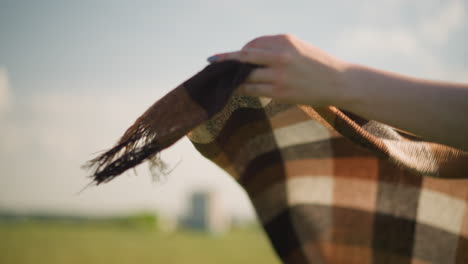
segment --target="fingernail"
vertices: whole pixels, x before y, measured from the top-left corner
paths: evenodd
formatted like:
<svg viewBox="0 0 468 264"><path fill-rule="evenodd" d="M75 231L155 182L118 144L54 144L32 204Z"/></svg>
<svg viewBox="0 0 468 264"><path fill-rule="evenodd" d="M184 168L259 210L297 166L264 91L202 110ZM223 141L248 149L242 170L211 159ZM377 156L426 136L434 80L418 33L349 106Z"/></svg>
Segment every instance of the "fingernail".
<svg viewBox="0 0 468 264"><path fill-rule="evenodd" d="M212 56L207 58L207 61L211 63L212 63L216 62L219 58L219 56L215 55Z"/></svg>

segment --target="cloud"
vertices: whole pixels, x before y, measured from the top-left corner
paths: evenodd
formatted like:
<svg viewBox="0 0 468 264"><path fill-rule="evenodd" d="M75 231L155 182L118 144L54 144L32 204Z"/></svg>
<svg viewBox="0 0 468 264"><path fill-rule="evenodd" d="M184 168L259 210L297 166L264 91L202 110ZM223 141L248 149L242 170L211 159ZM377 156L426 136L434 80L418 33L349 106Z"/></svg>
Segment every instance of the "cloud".
<svg viewBox="0 0 468 264"><path fill-rule="evenodd" d="M429 41L437 43L442 43L446 42L451 34L452 34L462 27L465 22L465 10L464 3L460 0L456 0L454 1L449 1L446 5L441 8L441 10L431 16L428 16L423 19L418 27L423 36Z"/></svg>
<svg viewBox="0 0 468 264"><path fill-rule="evenodd" d="M10 92L8 76L6 68L0 67L0 118L4 115L5 115L10 106Z"/></svg>
<svg viewBox="0 0 468 264"><path fill-rule="evenodd" d="M382 30L383 29L367 26L363 26L361 27L356 27L342 33L339 37L338 42L344 50L346 48L355 51L364 52L370 54L408 55L413 54L419 50L419 41L408 30L401 28Z"/></svg>
<svg viewBox="0 0 468 264"><path fill-rule="evenodd" d="M448 44L449 38L465 25L464 5L462 1L456 0L444 2L430 2L423 6L421 3L395 0L388 0L383 2L381 8L375 5L365 6L361 11L365 14L363 23L350 27L339 34L337 38L337 49L340 53L344 53L345 58L357 63L361 63L419 77L452 81L468 81L468 69L464 63L449 63L445 61L444 52L463 52L463 50L455 50L447 51L446 45ZM411 9L411 19L405 18L405 9Z"/></svg>
<svg viewBox="0 0 468 264"><path fill-rule="evenodd" d="M152 210L157 209L166 214L179 215L185 210L187 194L194 189L221 190L225 206L234 214L250 217L254 214L246 195L233 180L213 164L202 157L186 139L181 141L162 153L162 158L172 165L179 164L164 182L153 184L146 164L137 169L138 175L134 177L131 172L116 179L112 182L88 189L79 195L75 194L89 182L86 173L79 168L85 161L95 156L91 153L111 147L127 128L155 99L147 95L137 95L130 93L121 94L117 93L107 94L87 91L74 94L62 92L44 91L31 94L27 98L21 97L21 104L15 105L13 110L0 127L0 163L1 173L6 177L0 177L0 207L22 210L44 210L103 214L125 212L144 209Z"/></svg>

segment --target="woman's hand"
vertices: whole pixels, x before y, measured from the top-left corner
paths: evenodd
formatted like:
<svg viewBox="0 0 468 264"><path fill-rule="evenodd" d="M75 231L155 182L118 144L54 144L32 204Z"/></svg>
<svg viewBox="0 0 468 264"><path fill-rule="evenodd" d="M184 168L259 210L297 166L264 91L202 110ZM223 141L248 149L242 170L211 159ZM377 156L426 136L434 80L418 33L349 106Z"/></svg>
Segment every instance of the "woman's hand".
<svg viewBox="0 0 468 264"><path fill-rule="evenodd" d="M236 60L266 66L254 70L243 85L239 88L240 92L253 96L261 96L274 98L286 102L292 103L307 104L315 106L332 105L338 105L343 96L343 83L341 74L346 65L345 63L291 35L276 35L274 36L266 36L257 38L245 45L240 51L218 54L209 58L208 61L212 63L227 60Z"/></svg>
<svg viewBox="0 0 468 264"><path fill-rule="evenodd" d="M468 110L468 84L432 81L410 77L356 64L346 63L290 35L277 35L257 38L250 42L239 51L228 53L218 54L208 59L211 63L226 60L235 60L266 66L252 71L245 84L240 87L240 91L253 96L265 96L296 104L307 104L313 106L321 106L332 105L350 111L367 119L379 121L412 133L429 140L463 149L468 151L468 141L465 137L468 133L468 124L466 117Z"/></svg>

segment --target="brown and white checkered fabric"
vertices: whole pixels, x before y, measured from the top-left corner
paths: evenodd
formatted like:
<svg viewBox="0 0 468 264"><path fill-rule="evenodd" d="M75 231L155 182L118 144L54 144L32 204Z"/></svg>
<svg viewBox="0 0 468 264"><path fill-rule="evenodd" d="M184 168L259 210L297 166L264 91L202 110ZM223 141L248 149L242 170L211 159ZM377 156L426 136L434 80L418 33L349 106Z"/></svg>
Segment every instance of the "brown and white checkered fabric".
<svg viewBox="0 0 468 264"><path fill-rule="evenodd" d="M166 127L159 137L145 140L146 145L124 151L125 155L135 152L128 160L132 161L139 157L145 148L161 150L174 142L190 130L188 136L199 152L229 173L245 189L276 252L284 263L414 263L468 263L468 153L438 144L427 142L374 121L369 121L332 107L315 109L307 106L283 104L268 99L237 96L225 92L228 83L233 90L253 68L234 62L211 65L152 106L133 126L140 127L142 122L154 130ZM97 183L119 174L114 168L126 163L114 157L104 156L110 164L110 172L100 164L95 174ZM164 110L163 105L182 104L176 113L158 117ZM231 73L219 73L206 77L211 68L234 67ZM117 145L121 145L136 132L130 129ZM194 92L193 87L202 86L202 92ZM221 75L231 75L226 79L216 79ZM166 124L178 124L170 127L160 120L168 120Z"/></svg>
<svg viewBox="0 0 468 264"><path fill-rule="evenodd" d="M264 99L234 96L222 112L190 133L189 138L200 152L234 177L247 192L276 252L285 263L468 263L468 212L466 203L468 191L468 177L466 153L461 153L445 147L412 140L389 127L375 122L364 122L360 119L359 130L343 136L335 129L336 123L326 123L320 114L311 107L282 104ZM382 147L360 138L359 131L382 141ZM438 157L437 147L446 149L448 155L463 155L465 160L452 156ZM423 177L424 172L439 176L461 178L450 180L432 177ZM355 129L343 122L339 130L345 132ZM333 115L338 109L320 109L321 113ZM439 168L450 165L451 160L458 168ZM453 175L441 172L456 171Z"/></svg>

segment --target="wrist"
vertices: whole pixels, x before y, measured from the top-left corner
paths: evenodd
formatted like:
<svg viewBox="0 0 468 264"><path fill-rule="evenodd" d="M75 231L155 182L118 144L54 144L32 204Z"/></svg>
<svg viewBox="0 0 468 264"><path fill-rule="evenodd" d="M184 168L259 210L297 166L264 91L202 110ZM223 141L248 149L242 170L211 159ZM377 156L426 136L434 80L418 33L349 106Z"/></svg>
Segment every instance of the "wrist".
<svg viewBox="0 0 468 264"><path fill-rule="evenodd" d="M331 101L331 105L335 106L342 109L351 110L354 106L358 104L359 100L358 92L355 86L355 84L352 76L352 72L359 66L351 63L340 61L334 67L336 71L335 84L335 89L333 89L333 97Z"/></svg>
<svg viewBox="0 0 468 264"><path fill-rule="evenodd" d="M339 78L340 78L339 95L337 96L337 100L336 107L347 110L352 112L357 111L366 104L366 98L372 97L372 89L367 89L365 85L369 86L367 79L362 77L367 75L368 68L364 66L358 64L348 63L344 63L340 69Z"/></svg>

